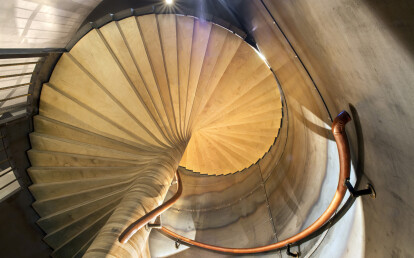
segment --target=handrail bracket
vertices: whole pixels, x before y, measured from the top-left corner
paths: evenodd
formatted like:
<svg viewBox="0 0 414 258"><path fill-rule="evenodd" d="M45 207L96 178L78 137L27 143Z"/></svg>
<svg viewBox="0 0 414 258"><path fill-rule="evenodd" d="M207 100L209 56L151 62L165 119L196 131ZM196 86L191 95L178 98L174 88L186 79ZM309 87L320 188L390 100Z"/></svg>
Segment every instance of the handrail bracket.
<svg viewBox="0 0 414 258"><path fill-rule="evenodd" d="M288 256L295 257L300 257L300 253L299 251L297 252L291 252L290 248L291 246L291 244L288 244L287 247L286 253Z"/></svg>
<svg viewBox="0 0 414 258"><path fill-rule="evenodd" d="M162 227L161 216L159 215L154 221L153 223L149 223L145 225L145 228L148 230L155 228L156 229L161 229Z"/></svg>
<svg viewBox="0 0 414 258"><path fill-rule="evenodd" d="M376 198L376 193L374 187L370 184L369 183L366 185L366 189L360 190L355 190L350 181L350 177L345 180L345 184L349 191L351 195L355 198L366 195L370 195L371 198L374 199Z"/></svg>

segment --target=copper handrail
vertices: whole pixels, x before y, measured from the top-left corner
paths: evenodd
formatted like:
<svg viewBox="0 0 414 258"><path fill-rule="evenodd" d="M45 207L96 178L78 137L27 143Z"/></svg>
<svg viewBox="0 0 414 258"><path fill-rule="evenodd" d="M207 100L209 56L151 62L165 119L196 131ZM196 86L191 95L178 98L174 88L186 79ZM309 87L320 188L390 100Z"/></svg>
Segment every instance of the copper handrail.
<svg viewBox="0 0 414 258"><path fill-rule="evenodd" d="M266 252L282 248L286 246L297 242L312 234L324 225L332 216L339 206L343 199L347 189L344 183L346 179L350 177L350 151L346 133L345 130L345 126L351 119L349 115L346 111L342 111L335 119L332 125L332 131L337 145L340 164L340 172L338 184L336 192L330 204L323 214L311 225L301 232L289 238L279 242L264 246L252 248L230 248L211 245L195 241L180 235L162 226L159 230L173 238L184 243L202 248L225 253L235 253L242 254ZM170 200L144 216L126 229L119 238L120 242L126 243L132 235L146 224L171 206L180 197L182 190L181 182L177 170L176 177L177 175L178 188L177 192Z"/></svg>
<svg viewBox="0 0 414 258"><path fill-rule="evenodd" d="M129 239L139 230L151 221L161 214L170 207L178 200L182 193L182 183L177 169L175 175L177 182L177 192L167 201L161 205L145 215L133 223L124 230L119 237L119 242L124 243L128 242Z"/></svg>
<svg viewBox="0 0 414 258"><path fill-rule="evenodd" d="M160 230L164 233L177 240L187 244L207 249L224 253L236 253L241 254L265 252L282 248L290 244L292 244L301 240L313 233L327 222L338 208L343 199L347 189L343 182L350 176L350 153L349 146L345 129L345 124L351 120L350 116L346 111L342 111L335 119L332 125L332 130L338 149L340 165L340 172L338 184L336 192L330 204L323 214L311 225L301 232L289 238L279 242L264 246L252 248L229 248L211 245L202 243L189 239L171 231L165 227L161 227Z"/></svg>

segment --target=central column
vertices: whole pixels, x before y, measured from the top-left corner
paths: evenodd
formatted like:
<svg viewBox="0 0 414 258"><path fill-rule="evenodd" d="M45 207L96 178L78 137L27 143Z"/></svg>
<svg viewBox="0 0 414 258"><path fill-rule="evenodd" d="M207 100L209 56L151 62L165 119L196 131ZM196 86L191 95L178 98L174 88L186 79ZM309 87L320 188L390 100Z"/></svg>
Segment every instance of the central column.
<svg viewBox="0 0 414 258"><path fill-rule="evenodd" d="M124 229L132 223L161 204L167 193L179 164L183 151L173 150L165 153L165 158L157 158L150 162L141 172L136 175L131 184L129 189L104 226L100 230L85 254L84 257L150 257L148 246L148 239L150 231L144 227L131 237L127 243L123 244L118 241L118 238Z"/></svg>

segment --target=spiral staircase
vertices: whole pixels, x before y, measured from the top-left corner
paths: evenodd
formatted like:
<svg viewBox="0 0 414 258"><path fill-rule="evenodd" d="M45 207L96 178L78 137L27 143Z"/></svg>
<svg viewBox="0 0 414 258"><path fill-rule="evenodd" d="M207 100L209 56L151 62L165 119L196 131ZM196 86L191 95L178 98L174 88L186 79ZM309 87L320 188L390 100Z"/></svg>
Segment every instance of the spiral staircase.
<svg viewBox="0 0 414 258"><path fill-rule="evenodd" d="M198 173L213 176L231 174L247 168L263 157L275 141L281 121L282 111L280 96L273 74L255 50L234 33L212 23L192 17L169 14L151 14L114 21L89 32L68 52L63 54L56 66L48 83L44 84L41 93L39 115L34 117L34 131L30 136L32 148L28 153L32 166L28 171L33 183L30 189L36 200L32 205L42 218L37 223L47 234L44 240L54 249L53 257L92 257L103 255L122 257L149 257L148 244L148 230L142 229L125 244L117 242L118 235L132 222L163 202L176 170L180 166Z"/></svg>

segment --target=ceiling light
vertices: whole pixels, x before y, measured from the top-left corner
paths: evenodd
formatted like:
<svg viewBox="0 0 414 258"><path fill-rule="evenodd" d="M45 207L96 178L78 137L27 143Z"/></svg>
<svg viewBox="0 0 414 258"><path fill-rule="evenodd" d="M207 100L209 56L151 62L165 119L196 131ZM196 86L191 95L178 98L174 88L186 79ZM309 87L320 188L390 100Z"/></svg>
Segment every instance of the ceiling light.
<svg viewBox="0 0 414 258"><path fill-rule="evenodd" d="M173 3L173 0L166 0L166 4L170 5L171 4Z"/></svg>

